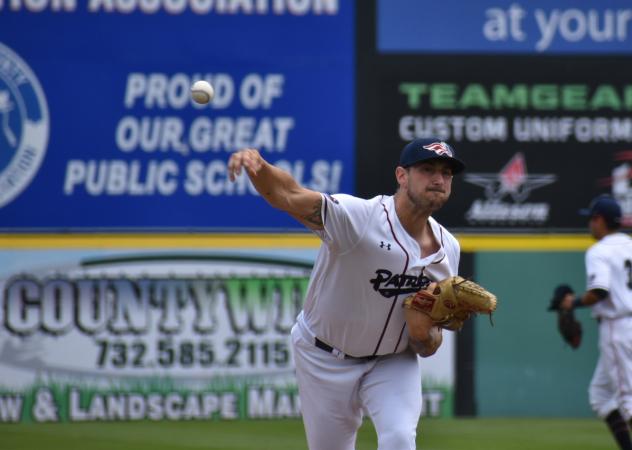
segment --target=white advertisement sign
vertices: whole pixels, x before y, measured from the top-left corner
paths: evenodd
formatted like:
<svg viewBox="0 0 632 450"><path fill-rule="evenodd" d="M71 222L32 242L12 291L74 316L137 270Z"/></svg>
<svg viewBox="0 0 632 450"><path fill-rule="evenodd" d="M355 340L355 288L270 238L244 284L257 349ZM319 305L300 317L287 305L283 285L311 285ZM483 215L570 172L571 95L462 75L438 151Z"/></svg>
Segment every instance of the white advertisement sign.
<svg viewBox="0 0 632 450"><path fill-rule="evenodd" d="M315 254L314 250L255 253L239 251L206 252L192 251L25 251L0 252L2 269L0 284L0 422L71 422L95 420L164 420L264 418L299 417L300 412L289 333L302 304ZM440 353L424 363L426 415L451 415L453 341L449 335Z"/></svg>

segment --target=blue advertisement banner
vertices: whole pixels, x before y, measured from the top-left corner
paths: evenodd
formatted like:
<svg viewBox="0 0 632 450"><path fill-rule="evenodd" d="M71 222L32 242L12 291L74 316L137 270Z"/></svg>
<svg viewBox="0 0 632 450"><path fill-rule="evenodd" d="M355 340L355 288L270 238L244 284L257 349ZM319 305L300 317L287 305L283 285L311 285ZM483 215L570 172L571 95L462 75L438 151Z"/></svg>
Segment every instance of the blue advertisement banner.
<svg viewBox="0 0 632 450"><path fill-rule="evenodd" d="M306 187L323 192L352 192L354 184L354 1L324 0L214 1L208 0L62 1L0 1L0 229L6 231L44 231L110 229L166 229L257 230L302 229L301 225L285 214L266 205L244 175L234 183L228 181L227 162L232 152L245 147L257 147L268 161L288 171ZM190 86L200 78L212 83L216 95L208 105L198 105L190 99Z"/></svg>
<svg viewBox="0 0 632 450"><path fill-rule="evenodd" d="M377 24L378 50L383 53L504 53L537 54L632 54L632 4L627 0L585 0L581 2L574 0L535 0L518 2L513 0L448 0L439 2L428 0L378 0Z"/></svg>

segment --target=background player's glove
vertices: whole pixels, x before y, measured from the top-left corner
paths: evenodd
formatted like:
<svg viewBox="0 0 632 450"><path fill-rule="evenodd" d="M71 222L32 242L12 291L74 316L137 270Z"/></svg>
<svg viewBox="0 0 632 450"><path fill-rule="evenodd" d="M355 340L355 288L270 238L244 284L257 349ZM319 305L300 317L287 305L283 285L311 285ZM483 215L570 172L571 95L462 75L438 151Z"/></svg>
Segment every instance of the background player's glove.
<svg viewBox="0 0 632 450"><path fill-rule="evenodd" d="M548 310L557 312L557 324L558 330L564 341L570 345L574 349L578 348L581 344L582 332L582 327L580 322L575 317L573 309L564 309L560 307L562 300L569 294L575 294L571 287L563 283L555 288Z"/></svg>
<svg viewBox="0 0 632 450"><path fill-rule="evenodd" d="M437 326L450 330L458 330L462 328L463 324L472 314L483 313L490 315L496 309L497 301L496 296L476 283L458 276L454 276L438 282L433 292L421 290L405 299L402 306L427 314Z"/></svg>

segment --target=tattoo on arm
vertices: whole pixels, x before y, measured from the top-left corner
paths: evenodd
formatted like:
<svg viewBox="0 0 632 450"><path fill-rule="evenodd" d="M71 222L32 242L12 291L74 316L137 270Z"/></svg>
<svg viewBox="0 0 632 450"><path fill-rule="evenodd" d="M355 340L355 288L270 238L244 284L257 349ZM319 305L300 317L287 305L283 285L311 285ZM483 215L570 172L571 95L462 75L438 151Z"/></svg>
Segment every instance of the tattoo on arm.
<svg viewBox="0 0 632 450"><path fill-rule="evenodd" d="M322 198L319 198L317 202L314 203L312 211L307 215L303 216L302 219L311 224L321 227L324 225L322 219L321 213L322 203Z"/></svg>

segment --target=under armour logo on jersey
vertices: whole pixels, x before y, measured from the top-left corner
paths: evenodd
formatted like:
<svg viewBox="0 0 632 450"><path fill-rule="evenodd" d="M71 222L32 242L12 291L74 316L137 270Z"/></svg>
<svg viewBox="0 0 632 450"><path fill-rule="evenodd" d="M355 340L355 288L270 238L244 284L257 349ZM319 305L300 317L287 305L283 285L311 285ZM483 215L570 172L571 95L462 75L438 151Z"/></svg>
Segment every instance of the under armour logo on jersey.
<svg viewBox="0 0 632 450"><path fill-rule="evenodd" d="M451 157L453 156L453 154L452 150L449 145L444 142L435 142L430 144L423 146L423 148L434 152L438 155L443 155L445 154Z"/></svg>
<svg viewBox="0 0 632 450"><path fill-rule="evenodd" d="M386 246L386 249L390 251L391 249L391 245L390 243L386 243L386 244L382 241L380 241L380 248L385 248Z"/></svg>

